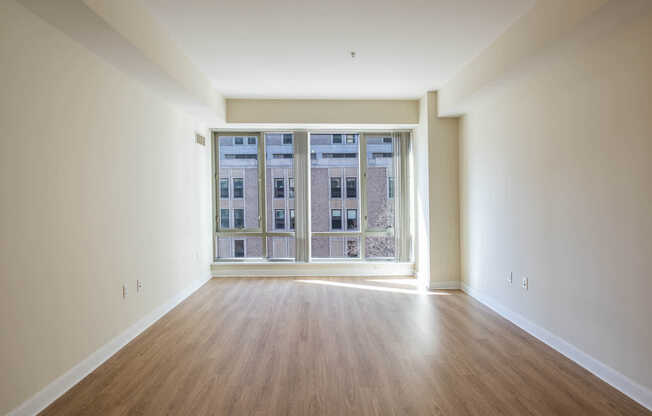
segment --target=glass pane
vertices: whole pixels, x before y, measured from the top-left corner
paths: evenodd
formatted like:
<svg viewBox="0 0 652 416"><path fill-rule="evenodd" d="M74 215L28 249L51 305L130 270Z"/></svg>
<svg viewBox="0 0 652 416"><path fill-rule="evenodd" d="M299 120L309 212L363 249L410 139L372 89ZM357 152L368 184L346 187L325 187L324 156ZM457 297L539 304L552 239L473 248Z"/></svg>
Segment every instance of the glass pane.
<svg viewBox="0 0 652 416"><path fill-rule="evenodd" d="M310 134L311 168L311 193L310 197L311 209L311 226L313 232L345 231L347 223L347 210L359 210L359 199L357 191L349 193L349 188L359 181L359 134ZM345 185L348 189L343 189Z"/></svg>
<svg viewBox="0 0 652 416"><path fill-rule="evenodd" d="M237 237L217 237L217 258L260 258L263 256L262 247L262 237L247 236Z"/></svg>
<svg viewBox="0 0 652 416"><path fill-rule="evenodd" d="M365 254L367 258L393 258L396 256L395 251L395 241L394 237L380 236L372 236L366 238Z"/></svg>
<svg viewBox="0 0 652 416"><path fill-rule="evenodd" d="M311 239L311 254L313 258L360 258L360 237L326 236L313 236Z"/></svg>
<svg viewBox="0 0 652 416"><path fill-rule="evenodd" d="M220 135L218 139L219 163L219 187L220 229L232 228L241 229L257 229L261 226L259 220L258 165L257 136L228 136ZM225 212L229 212L229 221L223 220Z"/></svg>
<svg viewBox="0 0 652 416"><path fill-rule="evenodd" d="M292 133L265 133L266 172L266 190L267 218L267 232L292 232L290 213L294 214L295 209L294 192L294 142Z"/></svg>
<svg viewBox="0 0 652 416"><path fill-rule="evenodd" d="M294 259L296 256L296 245L294 237L267 237L267 247L268 255L270 259Z"/></svg>
<svg viewBox="0 0 652 416"><path fill-rule="evenodd" d="M367 169L366 186L367 204L367 226L368 230L385 230L394 226L394 204L395 182L394 147L393 143L394 139L390 136L367 136Z"/></svg>

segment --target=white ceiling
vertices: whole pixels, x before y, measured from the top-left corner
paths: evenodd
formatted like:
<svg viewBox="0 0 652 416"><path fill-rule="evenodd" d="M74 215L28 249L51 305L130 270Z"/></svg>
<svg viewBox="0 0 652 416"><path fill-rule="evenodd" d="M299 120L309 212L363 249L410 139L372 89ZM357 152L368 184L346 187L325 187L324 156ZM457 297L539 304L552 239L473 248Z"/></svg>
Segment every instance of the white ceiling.
<svg viewBox="0 0 652 416"><path fill-rule="evenodd" d="M418 98L426 91L440 87L467 63L495 40L507 27L532 6L535 0L184 0L144 0L145 4L188 56L213 82L216 89L227 97L298 98ZM352 59L349 51L356 51L357 57Z"/></svg>

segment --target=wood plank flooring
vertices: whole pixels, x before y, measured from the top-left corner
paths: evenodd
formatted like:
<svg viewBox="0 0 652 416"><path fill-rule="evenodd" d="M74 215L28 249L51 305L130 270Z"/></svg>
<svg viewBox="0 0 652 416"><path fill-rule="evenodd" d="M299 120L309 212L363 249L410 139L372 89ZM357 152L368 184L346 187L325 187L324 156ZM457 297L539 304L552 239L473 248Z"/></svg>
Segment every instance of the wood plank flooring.
<svg viewBox="0 0 652 416"><path fill-rule="evenodd" d="M226 279L213 279L42 412L41 415L482 415L648 415L652 413L460 291L439 291L418 295L411 279Z"/></svg>

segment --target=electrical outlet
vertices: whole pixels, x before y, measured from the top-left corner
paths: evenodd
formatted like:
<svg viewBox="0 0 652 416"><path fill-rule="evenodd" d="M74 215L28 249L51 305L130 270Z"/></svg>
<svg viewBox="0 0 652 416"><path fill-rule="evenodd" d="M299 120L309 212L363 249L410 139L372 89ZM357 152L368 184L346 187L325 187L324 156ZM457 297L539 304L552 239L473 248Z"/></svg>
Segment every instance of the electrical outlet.
<svg viewBox="0 0 652 416"><path fill-rule="evenodd" d="M526 277L525 276L522 280L522 285L523 289L528 290L528 278Z"/></svg>
<svg viewBox="0 0 652 416"><path fill-rule="evenodd" d="M122 289L122 293L123 299L125 299L127 295L127 286L123 284Z"/></svg>
<svg viewBox="0 0 652 416"><path fill-rule="evenodd" d="M142 281L138 280L137 281L137 290L139 293L142 288L144 286L142 285Z"/></svg>
<svg viewBox="0 0 652 416"><path fill-rule="evenodd" d="M507 280L508 284L511 285L512 285L513 281L513 272L510 272L508 277Z"/></svg>

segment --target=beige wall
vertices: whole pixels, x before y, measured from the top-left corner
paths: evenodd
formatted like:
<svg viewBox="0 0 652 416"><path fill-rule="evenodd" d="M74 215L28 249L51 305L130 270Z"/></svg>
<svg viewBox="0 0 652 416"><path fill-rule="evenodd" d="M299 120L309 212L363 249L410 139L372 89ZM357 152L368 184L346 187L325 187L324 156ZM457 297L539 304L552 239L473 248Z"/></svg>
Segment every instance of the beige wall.
<svg viewBox="0 0 652 416"><path fill-rule="evenodd" d="M437 109L437 92L429 92L427 96L428 104L428 138L429 193L430 243L430 277L431 287L455 287L459 284L460 276L459 237L459 206L458 183L458 132L459 118L453 118L439 117Z"/></svg>
<svg viewBox="0 0 652 416"><path fill-rule="evenodd" d="M17 406L148 313L199 279L208 278L211 259L210 190L210 150L194 143L194 132L202 127L166 103L11 0L0 2L0 74L2 93L0 97L0 124L2 131L0 146L0 375L0 415ZM129 296L122 300L121 284L128 284ZM143 292L136 294L136 278L144 282Z"/></svg>
<svg viewBox="0 0 652 416"><path fill-rule="evenodd" d="M648 7L592 32L569 49L547 50L545 59L471 105L461 123L460 172L463 283L475 288L645 387L652 388L652 333L650 329L652 282L652 41L652 17ZM607 5L616 8L642 2L624 1ZM529 278L529 291L520 288L520 278ZM506 278L513 271L514 283L509 287Z"/></svg>
<svg viewBox="0 0 652 416"><path fill-rule="evenodd" d="M230 123L330 123L359 125L364 124L416 124L419 120L419 100L314 100L270 99L226 99L226 120Z"/></svg>

